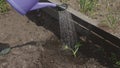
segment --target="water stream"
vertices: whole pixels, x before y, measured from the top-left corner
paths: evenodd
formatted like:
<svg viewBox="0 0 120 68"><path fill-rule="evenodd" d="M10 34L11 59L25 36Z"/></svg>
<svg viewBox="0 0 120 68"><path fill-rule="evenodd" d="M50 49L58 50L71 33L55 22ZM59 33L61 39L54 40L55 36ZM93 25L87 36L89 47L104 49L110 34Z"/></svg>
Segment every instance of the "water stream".
<svg viewBox="0 0 120 68"><path fill-rule="evenodd" d="M66 11L59 11L59 17L60 31L61 40L63 44L64 45L68 45L70 47L74 48L74 44L75 45L77 41L77 37L74 24L75 23L71 22L72 18L71 14Z"/></svg>

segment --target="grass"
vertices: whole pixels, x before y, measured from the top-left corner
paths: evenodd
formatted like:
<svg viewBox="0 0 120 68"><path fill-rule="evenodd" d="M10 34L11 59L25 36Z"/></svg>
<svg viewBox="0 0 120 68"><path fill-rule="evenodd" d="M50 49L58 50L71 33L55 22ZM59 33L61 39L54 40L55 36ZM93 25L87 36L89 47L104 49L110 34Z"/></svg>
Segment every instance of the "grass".
<svg viewBox="0 0 120 68"><path fill-rule="evenodd" d="M80 11L84 13L92 12L97 5L98 0L78 0L78 1L80 5ZM66 3L70 0L61 0L62 3Z"/></svg>
<svg viewBox="0 0 120 68"><path fill-rule="evenodd" d="M106 17L106 21L105 21L108 27L113 28L111 29L115 29L117 25L117 22L118 24L120 20L120 16L118 16L119 12L112 10L110 4L109 0L105 0L106 4L106 8L109 13L108 14Z"/></svg>
<svg viewBox="0 0 120 68"><path fill-rule="evenodd" d="M80 4L80 11L85 14L88 14L91 18L93 16L95 12L94 11L95 9L98 5L98 0L79 0ZM120 19L120 17L116 16L115 13L110 13L111 9L110 8L110 4L108 0L105 0L106 4L106 8L109 13L105 18L105 20L101 22L105 22L103 23L109 27L109 28L114 29L117 27L117 23L119 23ZM112 12L113 12L113 11L112 10ZM114 10L114 12L115 12L115 11ZM93 14L93 15L92 16L92 14Z"/></svg>
<svg viewBox="0 0 120 68"><path fill-rule="evenodd" d="M110 14L110 15L107 16L107 23L110 28L115 28L117 23L118 23L118 18Z"/></svg>
<svg viewBox="0 0 120 68"><path fill-rule="evenodd" d="M92 12L97 5L97 0L79 0L80 6L80 11L84 13Z"/></svg>
<svg viewBox="0 0 120 68"><path fill-rule="evenodd" d="M9 7L5 0L0 0L0 14L2 14L8 12L9 8Z"/></svg>
<svg viewBox="0 0 120 68"><path fill-rule="evenodd" d="M120 18L120 17L117 16L111 13L112 14L109 14L107 15L105 20L102 22L105 24L110 28L115 29L117 25L118 22L119 24Z"/></svg>
<svg viewBox="0 0 120 68"><path fill-rule="evenodd" d="M78 0L80 6L80 12L84 13L85 14L88 15L88 16L93 17L96 13L95 12L97 12L96 8L101 8L97 6L102 6L102 4L99 4L99 1L98 0ZM108 13L108 15L104 16L104 20L102 22L104 22L105 25L107 25L109 28L115 29L117 25L118 22L120 21L120 17L117 16L115 16L115 12L116 12L116 10L112 10L112 7L111 7L111 1L108 0L104 0L105 6L107 8L105 10L107 10ZM61 0L63 3L65 3L70 0ZM111 13L111 12L114 12L114 13ZM114 1L112 1L113 3ZM104 4L103 5L104 5ZM99 11L99 10L98 10ZM104 10L103 11L104 11ZM99 14L99 13L98 13ZM118 15L118 14L117 15Z"/></svg>

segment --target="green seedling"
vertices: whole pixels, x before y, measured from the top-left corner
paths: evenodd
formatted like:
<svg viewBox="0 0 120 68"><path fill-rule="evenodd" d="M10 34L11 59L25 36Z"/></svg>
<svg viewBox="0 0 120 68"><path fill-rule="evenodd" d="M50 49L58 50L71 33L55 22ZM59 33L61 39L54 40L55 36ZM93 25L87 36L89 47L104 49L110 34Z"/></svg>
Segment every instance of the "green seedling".
<svg viewBox="0 0 120 68"><path fill-rule="evenodd" d="M75 58L80 47L81 46L83 45L81 43L77 43L74 47L74 49L69 47L67 44L64 48L65 49L70 50Z"/></svg>
<svg viewBox="0 0 120 68"><path fill-rule="evenodd" d="M97 0L80 0L79 3L80 1L80 6L81 12L85 13L90 12L92 12L97 5Z"/></svg>
<svg viewBox="0 0 120 68"><path fill-rule="evenodd" d="M8 10L9 7L7 3L6 4L5 0L0 0L0 13L2 13L2 14L7 12L9 9Z"/></svg>
<svg viewBox="0 0 120 68"><path fill-rule="evenodd" d="M117 60L115 64L120 67L120 60L118 62Z"/></svg>

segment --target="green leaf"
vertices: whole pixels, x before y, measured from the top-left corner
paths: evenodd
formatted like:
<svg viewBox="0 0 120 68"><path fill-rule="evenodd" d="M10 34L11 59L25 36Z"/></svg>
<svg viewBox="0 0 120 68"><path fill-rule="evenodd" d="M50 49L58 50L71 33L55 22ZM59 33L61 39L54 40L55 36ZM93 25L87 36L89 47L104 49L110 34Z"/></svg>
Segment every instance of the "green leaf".
<svg viewBox="0 0 120 68"><path fill-rule="evenodd" d="M120 67L120 61L118 61L117 60L116 65L119 65Z"/></svg>

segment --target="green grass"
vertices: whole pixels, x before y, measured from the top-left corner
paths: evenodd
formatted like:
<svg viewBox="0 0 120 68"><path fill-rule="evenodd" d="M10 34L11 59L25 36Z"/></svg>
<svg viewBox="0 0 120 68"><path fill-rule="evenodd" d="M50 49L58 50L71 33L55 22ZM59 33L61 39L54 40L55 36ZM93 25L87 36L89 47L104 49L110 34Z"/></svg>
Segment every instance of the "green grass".
<svg viewBox="0 0 120 68"><path fill-rule="evenodd" d="M107 23L110 28L115 28L118 21L117 17L116 17L112 15L108 15L107 18Z"/></svg>
<svg viewBox="0 0 120 68"><path fill-rule="evenodd" d="M8 12L9 8L9 7L5 0L0 0L0 14L3 13L1 14Z"/></svg>
<svg viewBox="0 0 120 68"><path fill-rule="evenodd" d="M92 12L97 5L98 0L79 0L80 6L80 11L84 13Z"/></svg>
<svg viewBox="0 0 120 68"><path fill-rule="evenodd" d="M94 11L92 10L96 9L94 8L97 7L98 0L78 0L80 6L79 10L80 8L80 12L82 12L86 14L86 13L90 13ZM70 0L59 0L63 3L66 3Z"/></svg>
<svg viewBox="0 0 120 68"><path fill-rule="evenodd" d="M106 14L106 19L102 22L105 24L110 28L115 29L117 27L117 23L119 23L120 19L120 17L117 16L111 13L107 15Z"/></svg>

